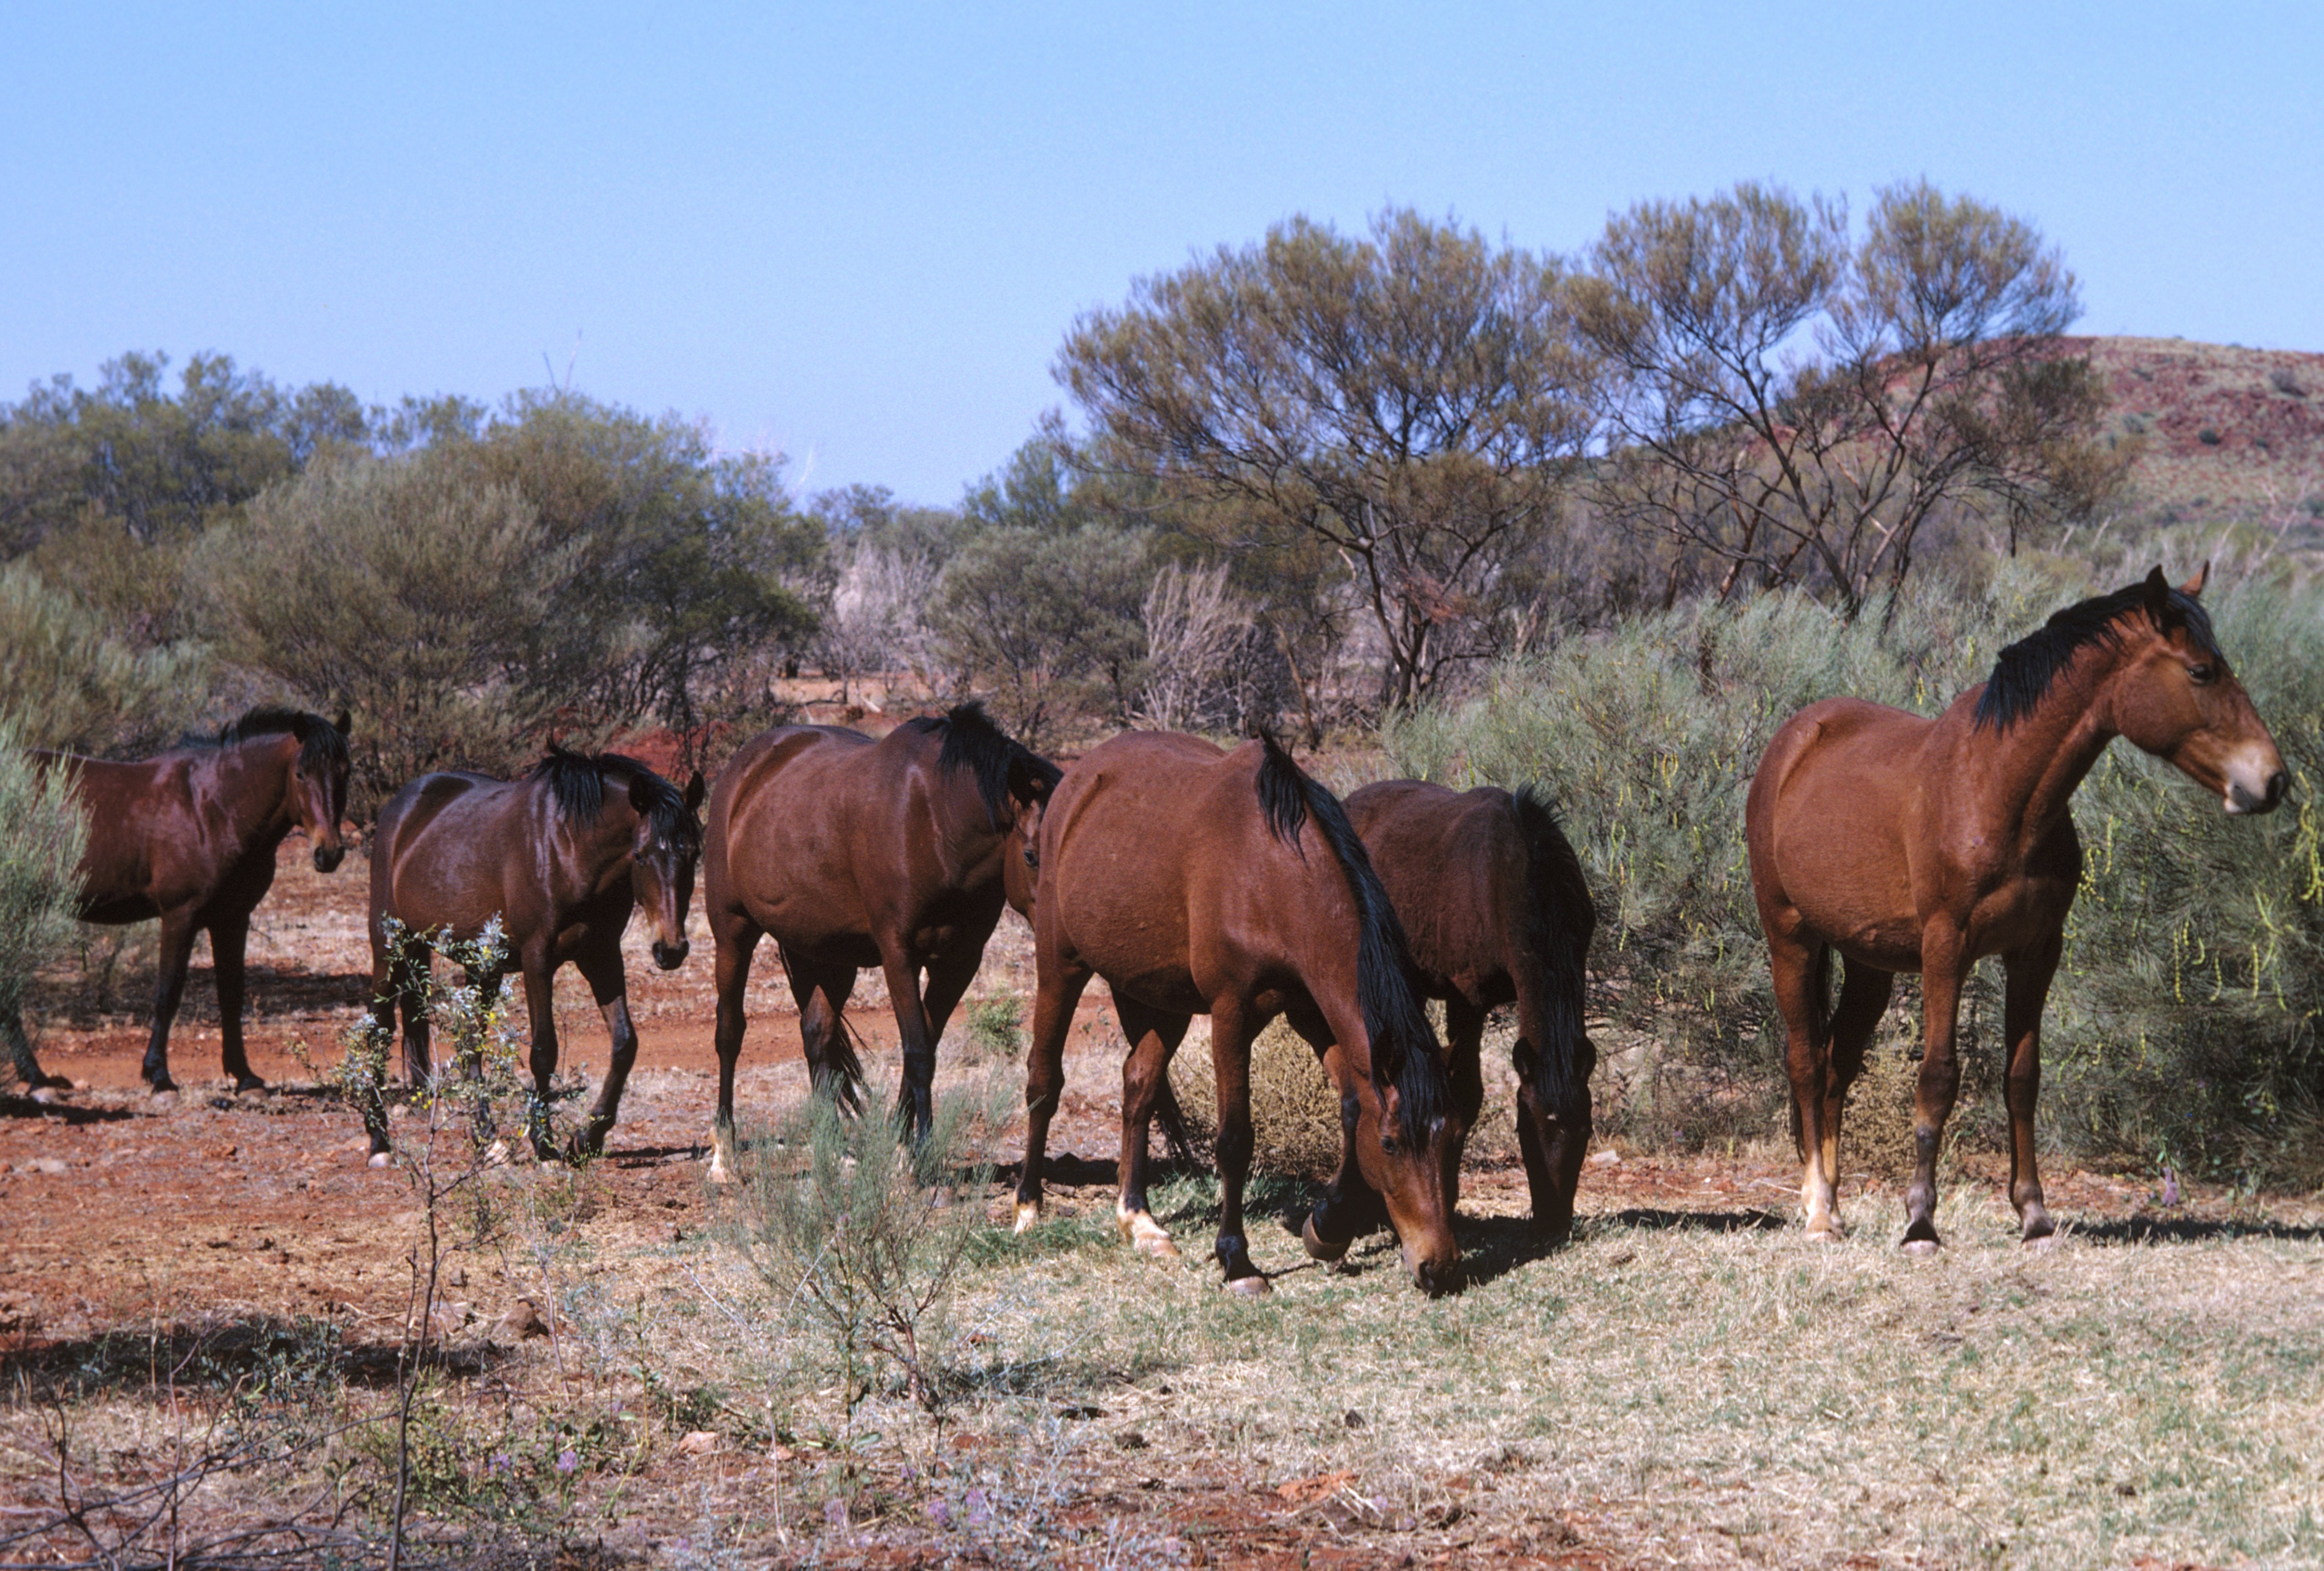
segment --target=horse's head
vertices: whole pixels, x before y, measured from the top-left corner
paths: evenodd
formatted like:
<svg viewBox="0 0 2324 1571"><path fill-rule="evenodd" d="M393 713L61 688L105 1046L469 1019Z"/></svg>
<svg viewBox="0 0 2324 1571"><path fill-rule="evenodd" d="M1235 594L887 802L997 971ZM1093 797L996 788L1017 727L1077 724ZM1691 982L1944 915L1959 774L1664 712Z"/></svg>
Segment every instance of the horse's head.
<svg viewBox="0 0 2324 1571"><path fill-rule="evenodd" d="M2280 752L2216 643L2198 598L2208 578L2208 563L2195 578L2173 590L2157 566L2143 585L2144 615L2126 618L2124 679L2116 688L2113 720L2118 733L2149 753L2162 757L2219 799L2231 815L2271 812L2283 799L2289 779Z"/></svg>
<svg viewBox="0 0 2324 1571"><path fill-rule="evenodd" d="M682 811L678 811L677 793L659 777L642 772L632 775L629 800L638 818L631 857L633 896L653 927L651 951L657 966L672 971L685 961L691 947L685 930L703 838L697 814L706 791L704 778L698 770L692 773L682 797Z"/></svg>
<svg viewBox="0 0 2324 1571"><path fill-rule="evenodd" d="M345 744L352 721L344 707L329 724L337 737L315 740L302 735L293 761L288 797L293 824L306 831L312 843L312 864L318 873L330 873L343 862L346 848L342 831L351 772L351 759ZM319 723L309 717L307 725L319 730Z"/></svg>
<svg viewBox="0 0 2324 1571"><path fill-rule="evenodd" d="M1008 903L1029 923L1033 919L1040 860L1040 838L1047 808L1057 778L1053 766L1028 753L1011 762L1008 778L1008 799L1012 816L1004 834L1002 880Z"/></svg>
<svg viewBox="0 0 2324 1571"><path fill-rule="evenodd" d="M1416 1118L1407 1117L1406 1092L1391 1080L1377 1076L1365 1095L1359 1091L1354 1145L1358 1166L1367 1182L1380 1195L1397 1238L1403 1264L1418 1286L1433 1295L1457 1285L1460 1252L1452 1224L1458 1191L1458 1167L1468 1130L1449 1100Z"/></svg>

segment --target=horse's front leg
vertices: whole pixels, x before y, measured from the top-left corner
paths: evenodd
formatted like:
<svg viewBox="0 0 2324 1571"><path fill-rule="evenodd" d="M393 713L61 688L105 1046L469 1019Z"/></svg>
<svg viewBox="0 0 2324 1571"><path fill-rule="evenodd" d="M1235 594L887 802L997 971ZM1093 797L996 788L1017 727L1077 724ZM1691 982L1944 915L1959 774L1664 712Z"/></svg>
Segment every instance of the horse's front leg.
<svg viewBox="0 0 2324 1571"><path fill-rule="evenodd" d="M525 956L522 964L530 1029L530 1068L535 1090L527 1112L527 1132L539 1160L553 1160L557 1154L549 1132L549 1099L558 1053L553 1003L553 986L557 962L553 954L543 952Z"/></svg>
<svg viewBox="0 0 2324 1571"><path fill-rule="evenodd" d="M1224 1271L1227 1291L1248 1295L1266 1294L1271 1287L1250 1258L1243 1208L1244 1190L1255 1145L1251 1118L1250 1074L1251 1046L1262 1021L1245 1000L1231 997L1214 1005L1212 1014L1212 1043L1218 1115L1216 1151L1221 1180L1222 1213L1214 1252Z"/></svg>
<svg viewBox="0 0 2324 1571"><path fill-rule="evenodd" d="M572 1137L568 1153L576 1159L601 1155L606 1136L616 1121L621 1099L637 1055L638 1037L626 1003L625 974L617 943L593 951L576 961L609 1030L611 1054L608 1070L586 1122Z"/></svg>
<svg viewBox="0 0 2324 1571"><path fill-rule="evenodd" d="M2011 1131L2010 1197L2022 1221L2021 1243L2034 1244L2053 1235L2054 1224L2045 1208L2035 1155L2034 1118L2041 1073L2039 1042L2041 1020L2048 990L2063 950L2061 929L2044 940L2006 954L2005 1024L2008 1045L2006 1092Z"/></svg>
<svg viewBox="0 0 2324 1571"><path fill-rule="evenodd" d="M252 1070L246 1057L244 1035L245 996L245 961L249 913L220 918L209 927L214 966L214 975L221 1021L223 1071L234 1080L236 1093L263 1087L265 1082Z"/></svg>
<svg viewBox="0 0 2324 1571"><path fill-rule="evenodd" d="M187 912L164 912L160 928L154 1012L142 1074L156 1095L177 1090L167 1066L167 1045L171 1027L181 1002L197 928Z"/></svg>
<svg viewBox="0 0 2324 1571"><path fill-rule="evenodd" d="M936 1044L922 993L921 966L900 940L881 944L882 969L899 1029L901 1055L901 1077L895 1114L899 1123L908 1126L915 1147L926 1141L933 1123L933 1082Z"/></svg>
<svg viewBox="0 0 2324 1571"><path fill-rule="evenodd" d="M1937 1197L1935 1169L1944 1127L1957 1098L1960 1077L1956 1040L1959 998L1971 963L1960 931L1941 916L1924 929L1922 948L1924 1003L1924 1054L1916 1086L1914 1104L1915 1169L1906 1194L1907 1224L1901 1244L1912 1253L1934 1252L1941 1243L1932 1221Z"/></svg>
<svg viewBox="0 0 2324 1571"><path fill-rule="evenodd" d="M733 1087L737 1066L747 1023L745 994L753 954L763 931L739 912L720 910L710 913L715 948L715 984L716 999L715 1049L719 1063L719 1089L714 1124L713 1151L708 1178L715 1182L728 1182L734 1178Z"/></svg>
<svg viewBox="0 0 2324 1571"><path fill-rule="evenodd" d="M1338 1053L1329 1023L1311 1004L1295 1003L1286 1012L1286 1020L1315 1052L1333 1086L1339 1087L1342 1151L1340 1167L1302 1226L1303 1243L1310 1257L1331 1265L1342 1261L1355 1237L1387 1224L1385 1203L1362 1175L1355 1145L1361 1108L1343 1055Z"/></svg>

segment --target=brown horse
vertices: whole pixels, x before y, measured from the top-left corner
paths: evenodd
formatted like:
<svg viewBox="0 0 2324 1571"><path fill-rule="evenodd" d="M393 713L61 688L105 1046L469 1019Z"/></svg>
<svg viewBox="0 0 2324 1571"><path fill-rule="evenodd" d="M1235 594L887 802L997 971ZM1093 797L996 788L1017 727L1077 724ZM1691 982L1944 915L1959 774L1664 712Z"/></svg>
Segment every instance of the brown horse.
<svg viewBox="0 0 2324 1571"><path fill-rule="evenodd" d="M1746 826L1754 890L1770 951L1775 992L1788 1030L1787 1061L1804 1170L1803 1197L1811 1236L1839 1235L1835 1190L1841 1109L1898 971L1923 975L1925 1049L1915 1094L1916 1156L1903 1244L1917 1253L1935 1249L1935 1155L1960 1082L1954 1035L1960 993L1975 961L1999 954L2006 965L2006 1097L2013 1153L2009 1192L2028 1244L2053 1233L2036 1170L2034 1119L2039 1079L2039 1023L2083 863L2068 802L2115 735L2169 762L2237 814L2269 812L2282 799L2288 781L2279 752L2218 649L2199 596L2209 571L2174 590L2157 568L2143 582L2057 612L2043 628L2003 650L1991 676L1933 720L1844 698L1800 710L1772 738L1749 790ZM1836 948L1848 961L1837 1011L1827 1013L1830 956Z"/></svg>
<svg viewBox="0 0 2324 1571"><path fill-rule="evenodd" d="M1038 823L1024 831L1039 872L1034 910L1038 980L1027 1082L1028 1140L1017 1197L1019 1231L1038 1219L1047 1132L1063 1085L1063 1049L1076 1002L1093 975L1106 978L1126 1040L1118 1224L1140 1251L1174 1258L1176 1249L1150 1212L1145 1190L1148 1131L1166 1091L1167 1065L1195 1012L1211 1015L1222 1209L1215 1252L1231 1291L1265 1292L1268 1281L1249 1258L1241 1201L1252 1150L1249 1080L1250 1042L1269 1018L1286 1012L1310 1042L1334 1042L1343 1130L1363 1182L1382 1196L1412 1276L1432 1292L1451 1287L1460 1256L1450 1223L1465 1124L1427 1018L1409 983L1410 955L1395 911L1341 805L1268 737L1227 753L1196 737L1132 732L1102 744L1068 770Z"/></svg>
<svg viewBox="0 0 2324 1571"><path fill-rule="evenodd" d="M44 752L32 754L40 767L65 769L89 826L78 872L78 915L86 921L114 926L160 918L155 1003L143 1075L156 1094L175 1089L167 1064L167 1040L181 999L195 936L209 932L220 1016L223 1067L239 1091L263 1086L247 1061L243 1037L245 950L251 916L275 878L277 847L294 827L309 835L317 871L333 872L346 854L340 827L350 770L346 714L335 721L284 708L260 707L222 728L217 746L186 745L143 761L118 762ZM17 1072L29 1086L66 1086L70 1082L42 1073L17 1020L1 1021Z"/></svg>
<svg viewBox="0 0 2324 1571"><path fill-rule="evenodd" d="M879 741L836 726L782 726L752 738L724 768L710 797L706 852L706 912L716 945L717 1046L721 1071L711 1176L724 1179L733 1166L733 1083L746 1024L742 1002L752 956L762 935L774 937L798 1008L803 1048L817 1088L859 1107L863 1068L845 1040L843 1011L860 968L881 968L898 1022L903 1059L899 1109L922 1138L930 1127L936 1049L946 1021L973 977L1004 902L1004 855L1020 818L1038 810L1060 775L1056 767L1005 735L974 703L907 723Z"/></svg>
<svg viewBox="0 0 2324 1571"><path fill-rule="evenodd" d="M1413 780L1369 784L1348 796L1344 805L1406 931L1423 995L1445 1002L1450 1072L1462 1121L1472 1125L1482 1100L1480 1054L1487 1012L1514 1003L1519 1033L1511 1051L1518 1077L1517 1123L1536 1227L1547 1239L1561 1240L1570 1234L1578 1178L1591 1132L1589 1083L1597 1055L1583 1029L1586 957L1597 915L1578 860L1546 804L1529 787L1514 793L1487 786L1462 793ZM1352 1147L1344 1154L1342 1171L1305 1230L1308 1247L1317 1258L1336 1260L1379 1203L1360 1179Z"/></svg>
<svg viewBox="0 0 2324 1571"><path fill-rule="evenodd" d="M371 923L374 1028L383 1037L392 1030L396 998L402 1001L406 1073L412 1085L424 1085L430 1072L428 1003L420 983L436 938L474 939L497 918L509 957L523 975L531 1032L530 1064L537 1094L529 1128L540 1154L549 1157L545 1108L558 1054L552 998L554 974L569 960L578 967L610 1030L612 1057L596 1104L572 1143L573 1155L595 1155L613 1124L639 1042L627 1006L621 940L634 909L642 904L653 927L652 957L663 970L675 970L687 957L686 919L703 837L697 818L705 784L697 771L684 793L641 762L614 753L589 756L554 747L527 775L511 782L458 771L432 772L409 782L381 809L372 854ZM490 996L503 979L494 972L470 976ZM372 1124L374 1159L386 1151L383 1123Z"/></svg>

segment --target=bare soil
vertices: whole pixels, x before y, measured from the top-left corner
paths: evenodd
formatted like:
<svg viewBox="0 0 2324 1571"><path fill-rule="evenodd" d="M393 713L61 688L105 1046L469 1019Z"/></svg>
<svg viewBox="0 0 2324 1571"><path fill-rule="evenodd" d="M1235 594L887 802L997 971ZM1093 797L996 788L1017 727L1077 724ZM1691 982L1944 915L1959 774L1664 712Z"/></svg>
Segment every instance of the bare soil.
<svg viewBox="0 0 2324 1571"><path fill-rule="evenodd" d="M152 973L151 944L93 935L85 956L56 967L34 999L36 1042L45 1066L77 1084L51 1102L0 1101L0 1372L30 1379L88 1359L105 1338L206 1325L333 1322L351 1349L391 1361L408 1315L416 1201L401 1173L367 1168L362 1130L317 1084L369 989L362 861L318 876L293 838L252 933L250 1052L269 1089L235 1095L219 1074L216 994L201 952L171 1048L178 1095L151 1097L137 1076ZM1157 1449L1080 1457L1059 1483L1055 1521L1086 1531L1087 1555L1050 1546L1041 1557L1095 1565L1132 1539L1143 1549L1117 1558L1274 1566L1455 1563L1482 1553L1506 1564L1599 1566L1661 1561L1668 1551L1625 1529L1619 1511L1491 1511L1492 1478L1447 1471L1421 1515L1391 1511L1351 1487L1354 1473L1286 1478L1256 1472L1232 1451ZM628 975L643 1049L585 1224L598 1257L649 1256L709 1226L715 1203L703 1182L716 1084L708 938L696 913L696 953L677 974L659 973L635 947ZM1791 1227L1797 1172L1783 1152L1676 1161L1607 1151L1585 1171L1582 1213L1613 1222L1687 1215L1715 1230ZM630 1484L604 1542L610 1557L690 1564L669 1546L717 1501L745 1507L798 1484L805 1462L719 1444L697 1455L667 1445ZM1111 1213L1120 1046L1101 985L1085 1003L1069 1052L1069 1091L1053 1138L1059 1212ZM2255 1214L2254 1199L2190 1184L2169 1207L2149 1180L2068 1170L2050 1175L2051 1206L2080 1225L2134 1239ZM796 1014L770 947L753 976L738 1101L748 1117L804 1086ZM1019 1557L1003 1545L942 1537L925 1524L917 1533L825 1536L816 1553L835 1564L1005 1563ZM1477 1226L1510 1225L1527 1210L1523 1175L1506 1142L1486 1138L1463 1181L1463 1213ZM896 1072L895 1031L877 975L864 975L850 1011L874 1086L885 1093ZM455 1326L483 1334L524 1308L512 1280L483 1271L449 1286ZM607 1037L576 977L566 974L557 993L566 1061L602 1073ZM971 999L1031 994L1030 935L1007 916ZM25 1515L52 1487L23 1451L0 1458L0 1505ZM1886 1182L1852 1186L1852 1214L1868 1226L1888 1226L1896 1196ZM988 1431L961 1433L954 1443L972 1448L1011 1443ZM1375 1266L1368 1292L1397 1293L1392 1271ZM1999 1181L1991 1163L1970 1160L1970 1183ZM1003 1187L982 1197L996 1220L1008 1213ZM1185 1223L1180 1242L1200 1253L1208 1238ZM945 1049L962 1058L964 1022L956 1020Z"/></svg>

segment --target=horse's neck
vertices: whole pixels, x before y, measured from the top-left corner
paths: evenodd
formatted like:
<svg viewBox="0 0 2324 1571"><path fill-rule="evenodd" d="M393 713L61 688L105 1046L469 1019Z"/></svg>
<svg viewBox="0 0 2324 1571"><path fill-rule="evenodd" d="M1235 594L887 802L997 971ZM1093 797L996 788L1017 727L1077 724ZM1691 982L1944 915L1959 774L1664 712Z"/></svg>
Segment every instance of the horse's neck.
<svg viewBox="0 0 2324 1571"><path fill-rule="evenodd" d="M219 798L245 846L278 845L291 830L290 760L280 757L281 739L271 737L263 744L244 743L223 748L215 757L216 776L220 786Z"/></svg>
<svg viewBox="0 0 2324 1571"><path fill-rule="evenodd" d="M636 818L624 799L617 801L611 785L606 788L604 808L592 824L576 825L557 819L551 808L552 822L573 846L575 854L568 866L584 898L591 898L617 883L627 883L635 841Z"/></svg>
<svg viewBox="0 0 2324 1571"><path fill-rule="evenodd" d="M2041 702L2004 733L1997 744L2002 807L2009 823L2023 827L2024 843L2031 845L2068 820L2071 797L2116 734L2112 718L2112 687L2117 662L2101 645L2061 673Z"/></svg>

